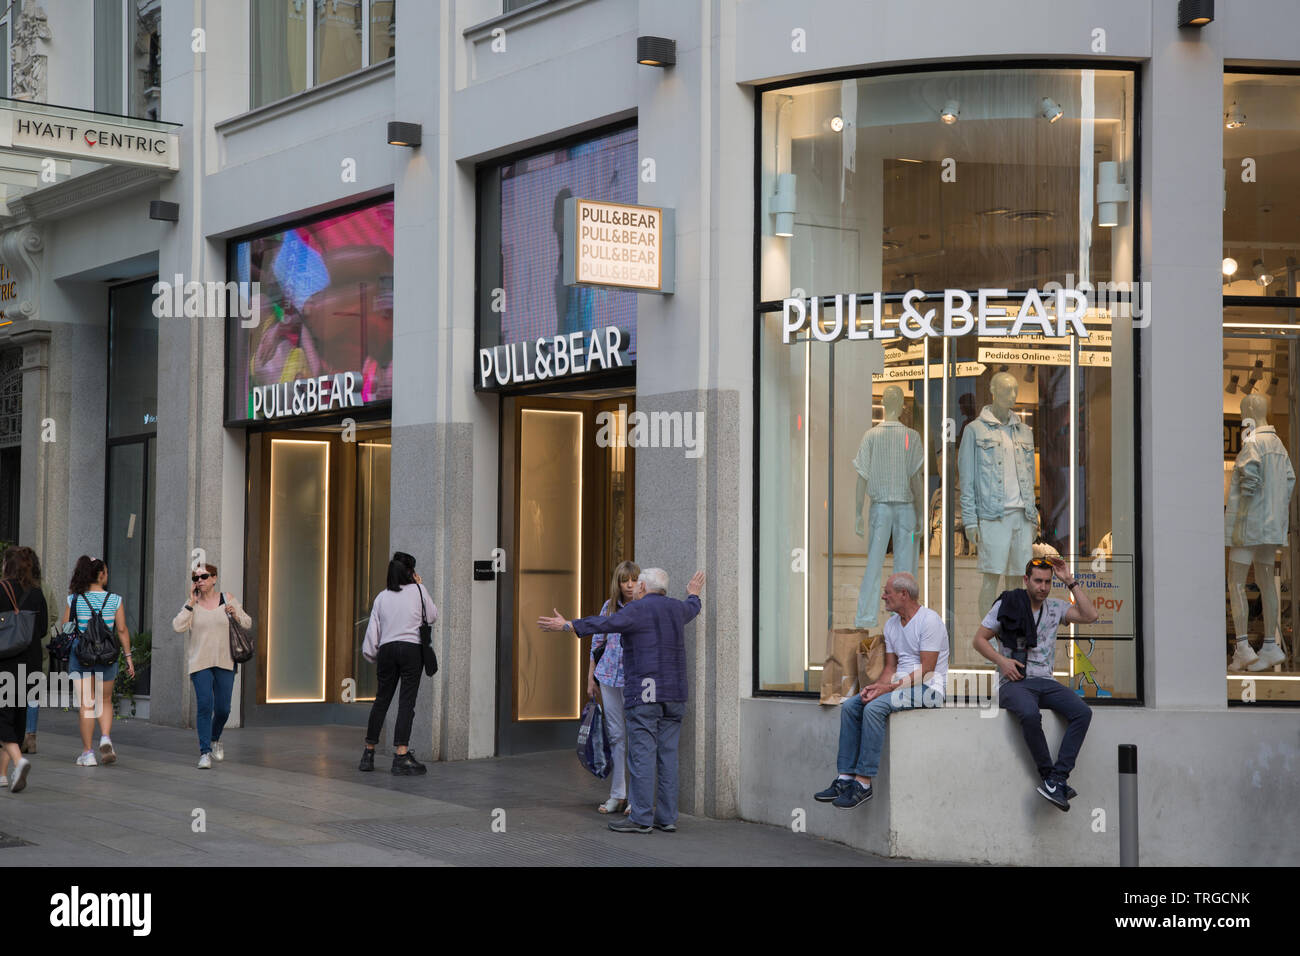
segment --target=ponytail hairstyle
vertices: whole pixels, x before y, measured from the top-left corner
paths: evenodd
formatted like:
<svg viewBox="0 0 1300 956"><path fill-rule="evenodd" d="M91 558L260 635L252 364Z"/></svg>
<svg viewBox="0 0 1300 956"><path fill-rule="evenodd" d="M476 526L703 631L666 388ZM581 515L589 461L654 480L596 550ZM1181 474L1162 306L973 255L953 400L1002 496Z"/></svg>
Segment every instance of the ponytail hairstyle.
<svg viewBox="0 0 1300 956"><path fill-rule="evenodd" d="M105 567L105 561L82 554L78 559L74 569L69 588L69 594L76 595L84 594L96 580Z"/></svg>
<svg viewBox="0 0 1300 956"><path fill-rule="evenodd" d="M400 591L403 586L414 582L415 558L406 552L395 552L388 566L386 584L387 589L393 591Z"/></svg>
<svg viewBox="0 0 1300 956"><path fill-rule="evenodd" d="M634 562L630 560L624 560L617 565L612 576L609 597L609 613L613 613L624 603L620 585L627 580L637 581L641 573L640 567Z"/></svg>

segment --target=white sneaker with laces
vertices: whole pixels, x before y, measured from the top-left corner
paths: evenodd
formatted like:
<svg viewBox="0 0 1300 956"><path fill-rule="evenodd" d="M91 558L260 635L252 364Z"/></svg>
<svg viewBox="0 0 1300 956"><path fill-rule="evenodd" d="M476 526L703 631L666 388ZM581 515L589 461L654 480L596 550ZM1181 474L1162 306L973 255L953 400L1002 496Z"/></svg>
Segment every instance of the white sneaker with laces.
<svg viewBox="0 0 1300 956"><path fill-rule="evenodd" d="M210 753L203 753L199 759L197 767L199 769L211 769L212 763Z"/></svg>
<svg viewBox="0 0 1300 956"><path fill-rule="evenodd" d="M22 758L16 763L12 767L8 775L9 790L13 793L17 793L25 789L27 778L31 768L31 763L27 758Z"/></svg>
<svg viewBox="0 0 1300 956"><path fill-rule="evenodd" d="M218 741L214 741L212 744L212 748L211 755L214 760L220 762L224 760L224 748L222 743Z"/></svg>
<svg viewBox="0 0 1300 956"><path fill-rule="evenodd" d="M76 761L76 765L86 767L90 767L97 766L97 762L92 751L86 751L79 756Z"/></svg>
<svg viewBox="0 0 1300 956"><path fill-rule="evenodd" d="M1276 643L1266 643L1257 655L1255 661L1246 666L1248 671L1257 672L1271 669L1272 667L1285 661L1286 655Z"/></svg>
<svg viewBox="0 0 1300 956"><path fill-rule="evenodd" d="M1228 667L1228 671L1240 671L1255 663L1258 659L1258 655L1250 646L1249 641L1238 641L1232 658Z"/></svg>

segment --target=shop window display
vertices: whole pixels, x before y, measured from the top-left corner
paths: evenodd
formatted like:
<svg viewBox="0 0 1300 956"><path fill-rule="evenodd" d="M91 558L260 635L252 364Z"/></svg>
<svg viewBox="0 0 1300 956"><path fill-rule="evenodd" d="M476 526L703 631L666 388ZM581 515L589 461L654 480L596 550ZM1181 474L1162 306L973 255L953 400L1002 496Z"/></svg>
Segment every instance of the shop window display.
<svg viewBox="0 0 1300 956"><path fill-rule="evenodd" d="M951 640L950 701L989 695L990 666L970 647L975 629L1003 589L1020 587L1026 561L1048 553L1064 556L1103 614L1096 625L1074 627L1053 664L1056 675L1084 698L1136 699L1140 688L1135 649L1133 316L1142 306L1137 295L1093 296L1081 321L1090 335L1008 334L1030 290L1107 288L1132 281L1134 210L1124 203L1113 227L1097 202L1100 163L1113 163L1132 187L1133 76L1122 70L975 70L868 77L762 93L759 328L759 448L758 691L815 692L831 631L877 634L884 621L879 584L896 570L916 572L923 602L943 615ZM822 341L809 327L790 339L784 334L783 299L859 295L858 329L871 326L871 294L880 290L886 335L897 329L905 291L926 291L916 309L942 308L945 289L983 290L992 319L983 334ZM938 107L955 98L962 104L958 123L941 122ZM1064 110L1065 126L1042 117L1044 96ZM1057 329L1056 300L1043 295L1047 317ZM823 298L822 332L835 308Z"/></svg>
<svg viewBox="0 0 1300 956"><path fill-rule="evenodd" d="M1295 644L1295 621L1300 611L1293 575L1300 545L1294 488L1300 445L1300 419L1291 371L1300 359L1300 265L1300 75L1228 73L1224 82L1224 164L1226 177L1223 240L1224 545L1226 549L1226 629L1227 693L1229 703L1300 702L1300 667Z"/></svg>

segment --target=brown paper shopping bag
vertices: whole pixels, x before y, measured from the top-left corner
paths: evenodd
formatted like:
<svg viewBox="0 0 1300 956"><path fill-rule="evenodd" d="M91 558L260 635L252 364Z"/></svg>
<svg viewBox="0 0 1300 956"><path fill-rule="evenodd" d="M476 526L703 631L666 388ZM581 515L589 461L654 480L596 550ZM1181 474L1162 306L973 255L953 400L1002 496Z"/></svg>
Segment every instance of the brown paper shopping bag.
<svg viewBox="0 0 1300 956"><path fill-rule="evenodd" d="M883 635L876 635L861 641L857 650L857 670L859 681L859 690L879 679L884 670L884 640Z"/></svg>
<svg viewBox="0 0 1300 956"><path fill-rule="evenodd" d="M820 703L828 705L839 705L849 696L859 691L857 650L866 632L861 629L829 629L827 640L827 655L823 665L823 674L820 697Z"/></svg>

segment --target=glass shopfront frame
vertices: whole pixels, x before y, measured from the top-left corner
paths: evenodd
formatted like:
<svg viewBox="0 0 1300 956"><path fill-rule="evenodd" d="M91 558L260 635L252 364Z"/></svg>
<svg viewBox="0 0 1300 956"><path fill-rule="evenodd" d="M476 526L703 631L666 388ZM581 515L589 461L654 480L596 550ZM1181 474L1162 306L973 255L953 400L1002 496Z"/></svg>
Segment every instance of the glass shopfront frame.
<svg viewBox="0 0 1300 956"><path fill-rule="evenodd" d="M949 630L957 696L987 695L992 668L969 645L979 620L954 532L961 433L989 399L993 375L1007 371L1016 381L1015 411L1046 418L1035 426L1034 490L1041 497L1046 476L1054 486L1032 554L1055 549L1107 604L1098 624L1063 630L1054 670L1091 701L1142 703L1137 477L1137 338L1131 330L1144 305L1126 284L1139 274L1137 70L1123 64L996 64L856 72L758 88L755 105L755 386L754 695L814 696L826 631L879 628L861 621L844 564L871 562L856 541L852 460L864 427L891 416L913 427L922 451L924 496L937 502L933 535L930 501L923 501L918 558L921 601L942 612ZM1095 287L1086 325L1107 334L1095 340L1041 338L1017 357L988 360L999 341L963 337L825 344L806 333L794 344L781 343L782 299L820 297L824 323L834 315L834 295L856 292L868 315L872 293L880 290L884 315L897 317L906 289L927 290L919 311L943 305L944 290L1011 287L997 304L1016 310L1027 291L1053 283ZM1112 162L1130 197L1115 209L1096 204L1105 169ZM890 269L890 258L908 245L937 269ZM1011 144L1009 157L989 163L979 149L999 137ZM1031 247L1052 218L1068 242ZM883 400L891 383L905 388L902 415ZM1021 573L1007 569L998 586L1019 588ZM939 118L955 100L959 107L955 124ZM1068 120L1059 128L1050 117L1053 107ZM871 406L869 422L847 420ZM1112 417L1111 402L1133 414ZM947 241L968 254L947 254ZM971 381L973 363L988 362ZM963 205L971 222L958 224Z"/></svg>

